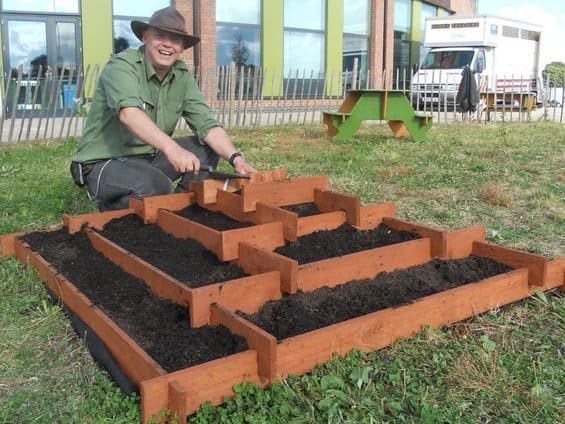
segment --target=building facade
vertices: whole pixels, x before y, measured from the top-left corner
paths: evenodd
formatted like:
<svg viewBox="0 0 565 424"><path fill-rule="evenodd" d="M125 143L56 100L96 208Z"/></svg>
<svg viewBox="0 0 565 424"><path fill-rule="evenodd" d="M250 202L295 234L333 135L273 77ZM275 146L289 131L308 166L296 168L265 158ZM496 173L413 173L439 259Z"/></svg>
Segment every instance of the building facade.
<svg viewBox="0 0 565 424"><path fill-rule="evenodd" d="M247 68L260 68L268 75L316 77L345 71L356 65L359 70L380 74L385 70L414 68L419 62L423 25L425 17L448 14L469 15L477 12L477 0L202 0L27 0L0 0L3 81L19 72L24 79L42 69L62 73L68 68L83 69L106 62L112 54L140 44L131 31L129 24L132 19L148 20L154 10L171 5L177 8L186 19L188 30L201 37L202 41L194 48L183 53L183 59L201 72L232 63ZM266 95L279 95L282 87L265 87Z"/></svg>

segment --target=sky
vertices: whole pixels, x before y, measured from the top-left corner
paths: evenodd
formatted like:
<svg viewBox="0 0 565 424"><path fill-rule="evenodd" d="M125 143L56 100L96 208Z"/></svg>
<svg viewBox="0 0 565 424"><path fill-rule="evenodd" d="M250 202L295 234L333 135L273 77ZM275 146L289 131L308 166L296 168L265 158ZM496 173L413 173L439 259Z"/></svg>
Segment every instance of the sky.
<svg viewBox="0 0 565 424"><path fill-rule="evenodd" d="M540 70L543 70L547 64L556 61L565 63L565 1L561 0L478 0L478 14L490 14L523 21L539 25L542 27L540 58Z"/></svg>

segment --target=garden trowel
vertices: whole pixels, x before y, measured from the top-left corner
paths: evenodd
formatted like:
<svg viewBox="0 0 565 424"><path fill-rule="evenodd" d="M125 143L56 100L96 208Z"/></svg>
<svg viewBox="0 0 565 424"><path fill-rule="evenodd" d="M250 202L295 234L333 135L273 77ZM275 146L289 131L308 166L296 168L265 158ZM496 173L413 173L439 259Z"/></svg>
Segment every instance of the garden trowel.
<svg viewBox="0 0 565 424"><path fill-rule="evenodd" d="M237 173L232 173L220 171L216 170L213 166L203 165L200 167L200 171L204 171L208 172L211 178L216 179L250 179L250 176Z"/></svg>

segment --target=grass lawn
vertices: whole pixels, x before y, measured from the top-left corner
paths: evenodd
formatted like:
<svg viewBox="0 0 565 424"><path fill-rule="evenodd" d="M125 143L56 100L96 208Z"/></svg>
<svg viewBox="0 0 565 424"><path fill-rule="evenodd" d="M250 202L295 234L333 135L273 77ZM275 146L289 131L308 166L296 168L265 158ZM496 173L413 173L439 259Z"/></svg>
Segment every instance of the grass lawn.
<svg viewBox="0 0 565 424"><path fill-rule="evenodd" d="M304 376L293 376L264 391L248 384L236 388L238 396L220 407L205 406L188 422L313 423L325 422L458 423L496 422L519 423L565 423L565 372L564 361L565 299L560 291L547 292L444 329L427 329L418 335L369 354L356 352L340 357ZM565 255L565 125L541 122L476 125L458 124L433 126L425 143L393 139L387 126L365 126L350 143L326 141L323 126L288 126L229 130L248 159L260 170L287 168L290 177L329 174L333 190L359 196L364 204L396 201L400 218L447 230L481 224L486 226L488 241L553 258ZM50 303L35 271L12 258L0 259L0 423L138 423L140 412L137 396L127 397L93 361L84 345L76 336L60 308ZM0 146L0 234L39 229L61 224L61 213L79 214L98 210L71 181L67 165L78 143L73 139L68 143L44 142Z"/></svg>

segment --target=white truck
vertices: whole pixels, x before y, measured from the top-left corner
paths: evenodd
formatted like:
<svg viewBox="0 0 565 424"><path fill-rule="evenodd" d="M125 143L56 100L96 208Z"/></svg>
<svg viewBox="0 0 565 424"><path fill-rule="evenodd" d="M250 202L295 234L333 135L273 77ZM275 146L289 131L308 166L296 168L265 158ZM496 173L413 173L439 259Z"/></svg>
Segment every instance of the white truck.
<svg viewBox="0 0 565 424"><path fill-rule="evenodd" d="M427 51L420 64L418 71L413 75L410 86L412 104L419 110L434 107L455 107L455 100L464 67L469 66L475 75L477 86L480 92L501 93L525 93L536 96L539 89L539 58L541 27L537 25L490 15L479 15L475 16L456 16L434 17L426 18L423 46ZM495 95L495 101L500 102L515 97Z"/></svg>

